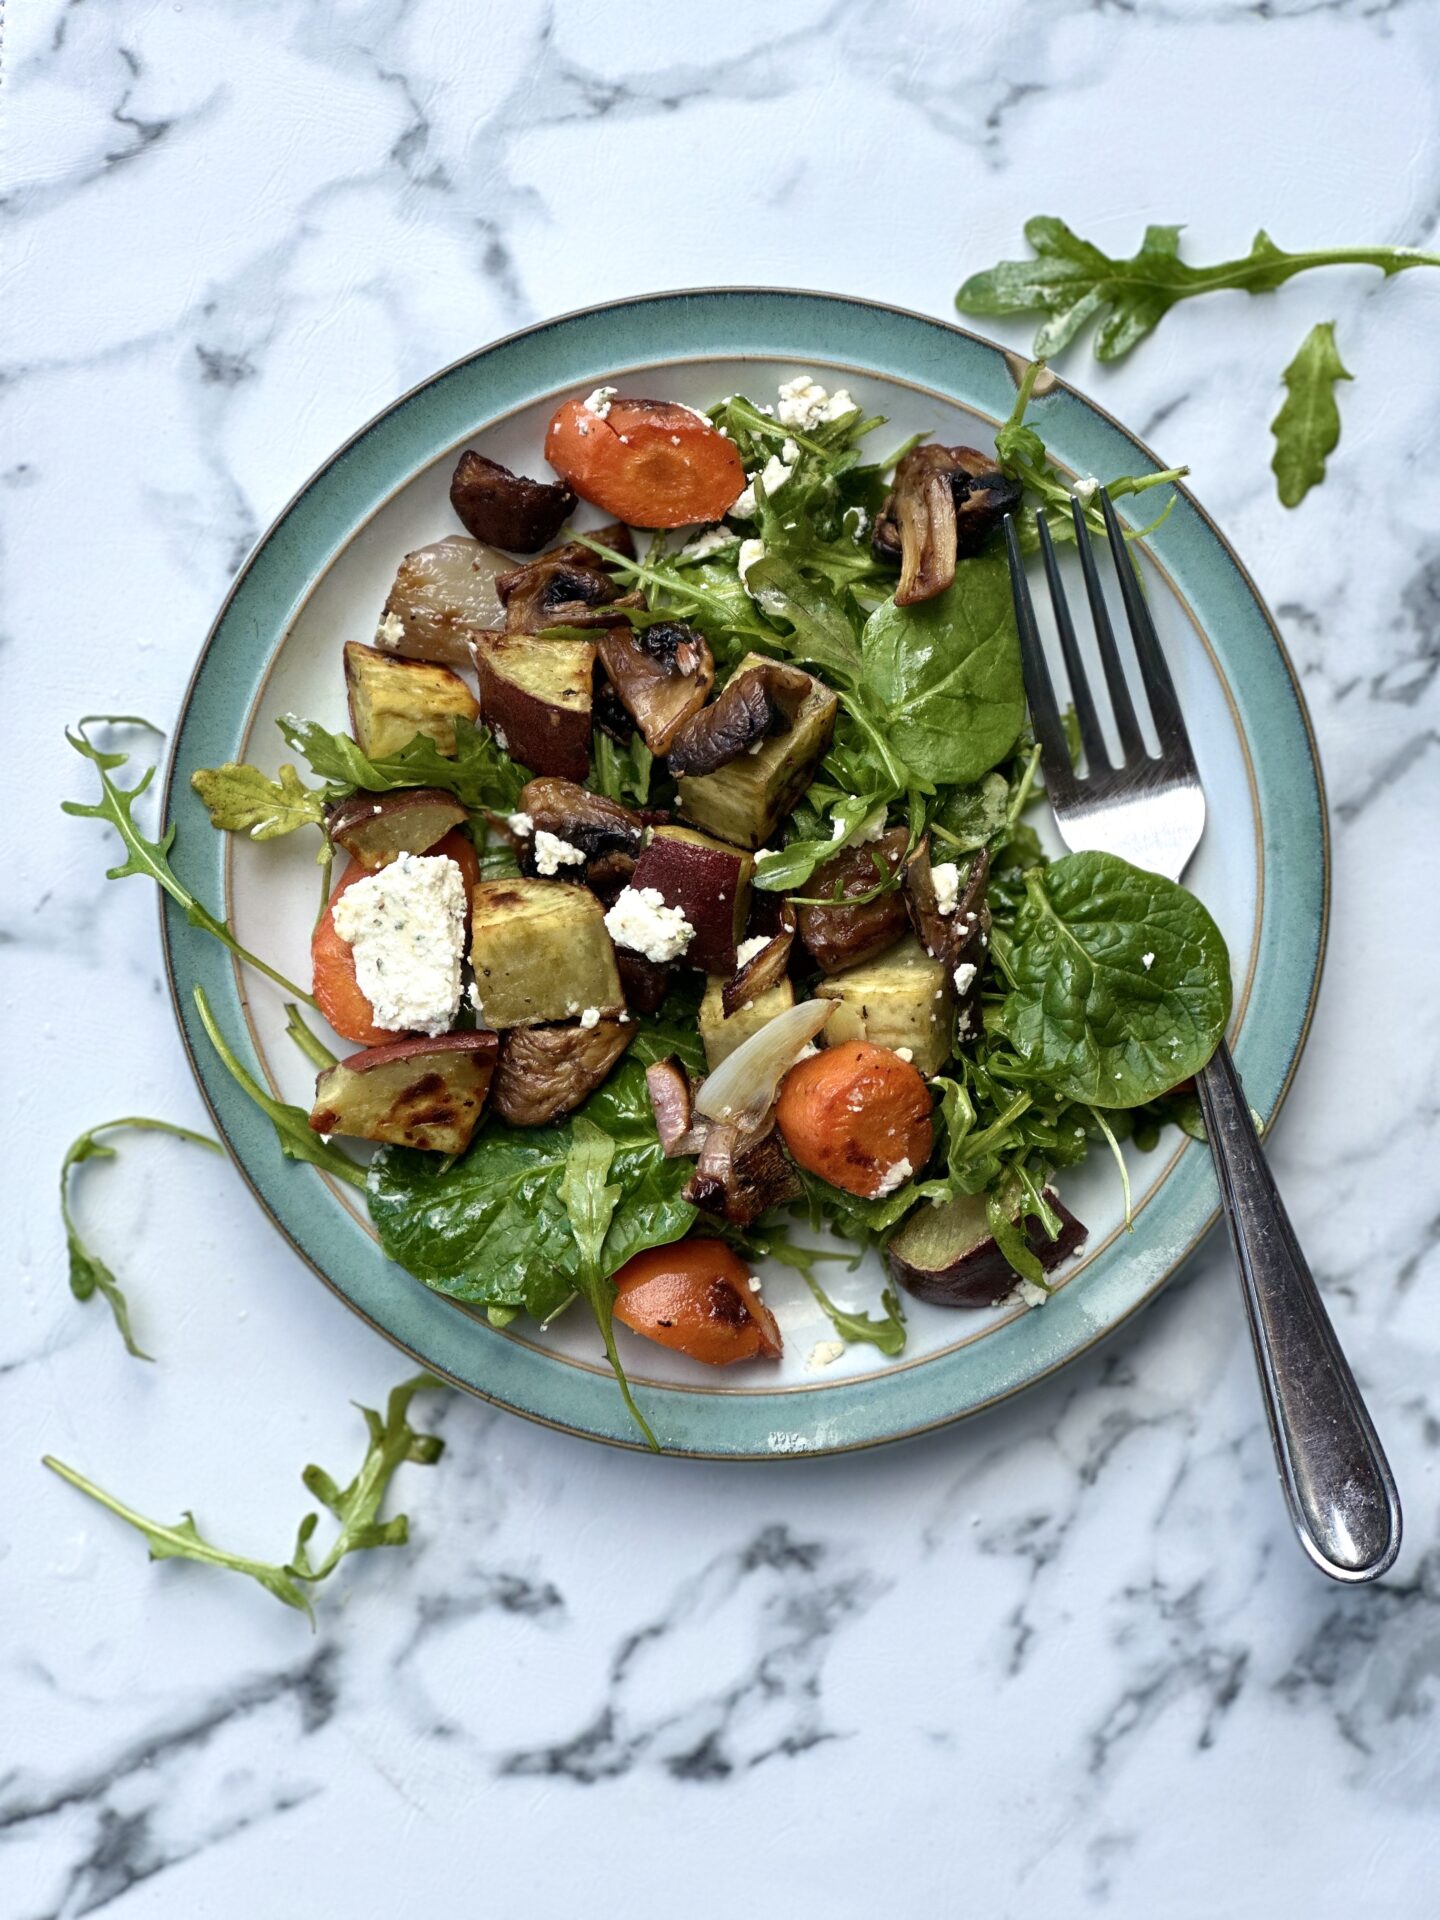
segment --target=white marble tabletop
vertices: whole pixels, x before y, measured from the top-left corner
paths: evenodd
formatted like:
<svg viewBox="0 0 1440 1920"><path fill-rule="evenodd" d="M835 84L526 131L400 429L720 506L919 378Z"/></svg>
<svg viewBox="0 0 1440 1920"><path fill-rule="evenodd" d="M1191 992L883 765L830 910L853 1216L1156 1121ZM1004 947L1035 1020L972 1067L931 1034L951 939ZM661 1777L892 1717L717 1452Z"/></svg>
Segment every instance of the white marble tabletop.
<svg viewBox="0 0 1440 1920"><path fill-rule="evenodd" d="M39 1468L51 1450L161 1517L191 1506L213 1534L264 1557L287 1549L307 1459L345 1470L358 1456L353 1397L375 1405L406 1363L309 1276L226 1168L172 1141L130 1141L78 1194L87 1228L128 1288L152 1368L126 1359L102 1306L70 1299L53 1187L63 1147L82 1126L126 1112L204 1123L161 982L154 898L139 880L107 886L101 831L56 810L88 785L60 730L89 710L172 717L211 613L256 534L335 442L425 373L518 324L591 301L659 287L748 282L828 287L944 314L963 275L1018 250L1023 219L1047 211L1126 251L1148 220L1184 222L1197 259L1241 251L1261 223L1283 244L1437 243L1440 21L1420 0L1171 0L1169 5L840 0L692 3L32 0L10 7L3 93L7 300L3 352L4 728L11 838L0 932L7 1056L0 1410L7 1485L0 1526L0 1916L515 1913L837 1915L1430 1916L1440 1875L1440 1442L1435 835L1440 809L1440 280L1346 272L1189 305L1118 369L1073 352L1064 370L1194 474L1194 488L1255 570L1302 672L1326 766L1335 836L1335 929L1318 1019L1272 1154L1406 1497L1407 1546L1380 1589L1340 1592L1311 1573L1287 1535L1227 1251L1216 1240L1136 1324L1058 1377L975 1423L877 1455L748 1470L644 1458L579 1443L449 1395L420 1409L448 1443L440 1465L401 1472L412 1546L348 1563L320 1596L318 1631L235 1577L146 1561L141 1541ZM1315 319L1336 319L1351 386L1332 480L1295 512L1280 509L1267 465L1279 370Z"/></svg>

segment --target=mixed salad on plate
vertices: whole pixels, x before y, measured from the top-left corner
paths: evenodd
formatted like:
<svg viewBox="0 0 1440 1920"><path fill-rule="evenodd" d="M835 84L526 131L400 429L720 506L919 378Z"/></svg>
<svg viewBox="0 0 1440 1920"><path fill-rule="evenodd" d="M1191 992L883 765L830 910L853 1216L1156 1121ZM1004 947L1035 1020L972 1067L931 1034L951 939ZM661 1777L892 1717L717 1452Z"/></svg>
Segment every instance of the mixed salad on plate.
<svg viewBox="0 0 1440 1920"><path fill-rule="evenodd" d="M449 495L462 529L402 557L372 639L340 644L350 732L287 715L281 732L319 780L233 763L193 775L215 827L259 839L317 830L326 887L312 943L314 1005L346 1049L338 1056L292 1007L291 1033L319 1070L309 1115L278 1101L250 1077L201 1002L202 1019L230 1069L269 1113L287 1151L361 1187L384 1250L426 1284L505 1325L521 1313L544 1325L579 1297L589 1303L634 1416L613 1325L712 1365L777 1357L785 1337L756 1274L767 1256L799 1270L841 1339L901 1350L904 1293L951 1308L1041 1303L1085 1233L1051 1183L1093 1149L1152 1144L1165 1123L1200 1130L1190 1079L1223 1034L1231 1003L1227 950L1208 912L1184 889L1102 853L1047 859L1027 814L1040 799L999 524L1043 512L1065 538L1072 494L1025 417L1037 364L991 452L919 441L868 458L881 419L800 372L769 403L731 394L704 412L603 387L559 406L543 440L553 479L519 476L471 449L457 462ZM828 1227L847 1253L878 1247L890 1277L872 1314L830 1301L806 1227ZM168 839L137 843L128 791L81 732L131 859L166 885ZM1167 484L1169 473L1109 481L1112 496ZM567 525L582 500L609 518L591 531ZM336 1142L378 1143L366 1167Z"/></svg>

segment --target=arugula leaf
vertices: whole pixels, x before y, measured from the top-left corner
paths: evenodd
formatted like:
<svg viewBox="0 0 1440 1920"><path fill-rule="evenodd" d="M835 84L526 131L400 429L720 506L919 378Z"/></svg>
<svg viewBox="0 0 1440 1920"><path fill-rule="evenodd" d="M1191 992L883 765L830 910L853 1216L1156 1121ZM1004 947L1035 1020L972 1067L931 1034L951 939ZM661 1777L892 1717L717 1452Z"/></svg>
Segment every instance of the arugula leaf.
<svg viewBox="0 0 1440 1920"><path fill-rule="evenodd" d="M1320 323L1313 327L1282 376L1288 395L1270 427L1276 443L1272 464L1281 503L1290 509L1298 505L1311 488L1324 481L1327 456L1334 451L1340 436L1340 417L1335 395L1336 382L1353 378L1341 362L1335 342L1333 323Z"/></svg>
<svg viewBox="0 0 1440 1920"><path fill-rule="evenodd" d="M246 832L257 842L281 837L306 825L322 826L329 790L308 788L301 782L292 764L281 765L277 778L271 778L252 765L231 762L214 769L200 769L191 774L191 784L207 808L212 826L222 831Z"/></svg>
<svg viewBox="0 0 1440 1920"><path fill-rule="evenodd" d="M902 1352L907 1336L903 1309L898 1293L888 1283L883 1287L880 1302L883 1317L873 1318L868 1313L840 1308L821 1287L814 1270L817 1263L847 1257L837 1252L801 1246L782 1233L758 1238L737 1237L748 1250L798 1271L839 1336L848 1343L870 1343L891 1358Z"/></svg>
<svg viewBox="0 0 1440 1920"><path fill-rule="evenodd" d="M134 804L150 785L157 767L147 767L133 788L124 788L111 777L114 770L129 763L129 754L102 751L87 738L87 726L139 727L160 735L161 731L142 717L125 715L87 715L77 722L75 731L65 730L68 744L97 768L103 797L94 805L62 800L60 809L70 816L99 819L115 828L127 853L123 863L106 871L111 880L138 874L153 879L180 907L190 923L219 939L236 956L314 1008L314 998L240 944L226 924L198 902L172 871L168 857L176 833L172 822L157 840L145 837L134 817Z"/></svg>
<svg viewBox="0 0 1440 1920"><path fill-rule="evenodd" d="M127 1351L134 1357L149 1361L154 1357L142 1350L133 1337L126 1298L110 1268L85 1245L76 1226L69 1198L71 1169L91 1159L116 1159L116 1150L98 1137L122 1129L158 1132L189 1141L223 1156L221 1145L211 1137L167 1121L132 1115L96 1125L80 1135L66 1151L60 1171L60 1208L66 1239L71 1293L83 1303L99 1292L108 1304Z"/></svg>
<svg viewBox="0 0 1440 1920"><path fill-rule="evenodd" d="M1224 1031L1231 1004L1229 960L1223 937L1201 902L1177 884L1106 853L1073 853L1025 875L1026 895L1005 945L1004 961L1013 986L1003 1005L1004 1030L1023 1061L1054 1089L1097 1108L1133 1107L1157 1098L1205 1065Z"/></svg>
<svg viewBox="0 0 1440 1920"><path fill-rule="evenodd" d="M271 1120L283 1156L311 1164L359 1189L366 1186L365 1170L311 1128L304 1110L280 1101L264 1090L240 1062L218 1028L203 989L197 985L192 996L204 1029L221 1060L233 1078Z"/></svg>
<svg viewBox="0 0 1440 1920"><path fill-rule="evenodd" d="M597 727L593 737L592 785L597 792L610 799L643 807L649 804L654 757L638 732L622 747Z"/></svg>
<svg viewBox="0 0 1440 1920"><path fill-rule="evenodd" d="M302 755L317 775L344 791L382 792L413 786L435 787L454 794L471 811L513 812L530 773L502 752L489 730L475 727L460 717L455 720L456 755L445 757L430 736L418 733L403 749L377 760L368 757L349 735L328 730L315 723L288 714L276 722L288 744Z"/></svg>
<svg viewBox="0 0 1440 1920"><path fill-rule="evenodd" d="M992 550L960 562L952 585L941 595L916 607L901 607L889 599L868 618L862 640L867 691L896 753L919 780L943 785L976 781L1011 750L1025 720L1025 699L1007 563L1002 552Z"/></svg>
<svg viewBox="0 0 1440 1920"><path fill-rule="evenodd" d="M264 1562L217 1547L202 1536L190 1510L177 1523L168 1525L149 1519L50 1454L43 1457L43 1464L78 1490L123 1520L145 1538L152 1560L183 1559L239 1573L255 1581L285 1605L306 1614L315 1625L312 1602L305 1589L327 1578L347 1554L372 1548L403 1545L408 1540L408 1519L403 1513L383 1522L377 1518L396 1469L403 1463L434 1464L445 1444L438 1436L416 1432L409 1424L408 1409L416 1392L442 1385L423 1373L393 1388L389 1396L384 1420L375 1411L361 1406L370 1441L356 1477L342 1490L322 1468L312 1464L301 1475L306 1487L342 1524L324 1557L312 1562L308 1547L320 1517L312 1511L302 1519L290 1561Z"/></svg>
<svg viewBox="0 0 1440 1920"><path fill-rule="evenodd" d="M604 1266L611 1273L635 1252L682 1238L697 1215L680 1196L692 1167L685 1159L665 1159L657 1138L642 1064L641 1035L624 1060L573 1119L541 1128L511 1128L489 1115L466 1154L453 1162L402 1148L383 1150L371 1164L366 1197L384 1252L433 1289L473 1306L522 1307L542 1323L565 1307L577 1289L581 1259L560 1190L578 1118L598 1126L616 1147L608 1176L622 1191L604 1242ZM661 1052L678 1050L662 1040ZM686 1065L696 1059L692 1043Z"/></svg>
<svg viewBox="0 0 1440 1920"><path fill-rule="evenodd" d="M337 1057L307 1026L297 1007L292 1003L286 1003L284 1010L286 1014L286 1032L312 1065L322 1070L337 1064Z"/></svg>
<svg viewBox="0 0 1440 1920"><path fill-rule="evenodd" d="M572 1123L570 1144L557 1194L567 1215L578 1250L577 1287L589 1303L603 1339L605 1350L628 1411L653 1451L660 1451L657 1439L635 1403L615 1342L613 1324L615 1293L605 1265L604 1247L609 1229L622 1194L622 1187L605 1183L616 1154L616 1143L591 1121L579 1115Z"/></svg>
<svg viewBox="0 0 1440 1920"><path fill-rule="evenodd" d="M1099 320L1094 349L1101 362L1119 359L1152 331L1173 304L1224 288L1259 293L1272 291L1297 273L1328 265L1370 265L1389 275L1417 266L1440 266L1440 256L1405 247L1335 249L1290 253L1278 248L1263 230L1257 233L1247 256L1206 267L1191 266L1179 257L1180 226L1149 225L1138 252L1126 259L1112 258L1056 218L1042 215L1027 222L1024 231L1035 258L1004 262L968 278L955 297L958 309L973 316L1036 312L1047 315L1035 337L1034 353L1042 358L1063 349L1090 321Z"/></svg>

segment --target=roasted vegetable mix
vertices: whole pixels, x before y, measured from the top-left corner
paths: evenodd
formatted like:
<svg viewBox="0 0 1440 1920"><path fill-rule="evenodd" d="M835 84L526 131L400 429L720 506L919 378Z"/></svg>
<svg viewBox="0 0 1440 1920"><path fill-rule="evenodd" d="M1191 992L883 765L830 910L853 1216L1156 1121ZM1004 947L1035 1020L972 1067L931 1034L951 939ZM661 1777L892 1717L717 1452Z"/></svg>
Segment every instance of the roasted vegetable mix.
<svg viewBox="0 0 1440 1920"><path fill-rule="evenodd" d="M339 1059L293 1024L319 1074L309 1116L264 1094L201 1012L227 1063L275 1121L285 1151L363 1186L382 1245L423 1282L504 1324L520 1312L546 1323L579 1295L591 1306L630 1407L614 1325L707 1364L772 1360L785 1336L754 1269L766 1257L799 1269L841 1337L897 1353L905 1337L899 1294L887 1286L877 1317L830 1303L786 1218L880 1249L895 1283L943 1307L1040 1302L1085 1234L1050 1184L1095 1145L1149 1144L1167 1118L1195 1125L1184 1086L1222 1035L1231 1003L1226 947L1204 907L1177 886L1099 853L1047 861L1026 812L1038 796L999 522L1024 504L1063 520L1069 492L1024 417L1031 379L992 449L915 444L869 459L879 419L800 373L764 403L730 395L708 413L603 387L560 406L544 442L556 479L518 475L466 449L450 493L460 523L398 561L373 639L340 650L350 734L287 716L283 734L320 782L233 764L194 776L215 826L265 839L311 826L348 857L313 932L314 1004L352 1049ZM130 859L180 899L162 840L140 836L110 755L80 735ZM612 518L594 533L564 526L578 499ZM378 1144L367 1171L330 1138ZM187 911L235 946L229 931L186 895Z"/></svg>

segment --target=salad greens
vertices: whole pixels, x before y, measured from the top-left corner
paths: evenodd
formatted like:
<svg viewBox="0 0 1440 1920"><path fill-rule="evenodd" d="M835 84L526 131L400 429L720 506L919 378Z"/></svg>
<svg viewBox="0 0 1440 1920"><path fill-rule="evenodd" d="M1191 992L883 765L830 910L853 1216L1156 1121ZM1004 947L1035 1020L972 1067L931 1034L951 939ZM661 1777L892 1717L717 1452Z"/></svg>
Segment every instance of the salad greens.
<svg viewBox="0 0 1440 1920"><path fill-rule="evenodd" d="M1024 231L1033 259L1003 262L969 277L956 295L956 307L969 315L994 316L1033 312L1045 315L1037 330L1033 351L1040 360L1062 350L1095 321L1095 354L1100 361L1118 360L1150 333L1173 306L1184 300L1225 289L1256 294L1273 291L1294 275L1319 267L1369 265L1389 277L1414 267L1440 267L1440 255L1402 246L1284 252L1261 229L1245 256L1206 267L1194 267L1180 258L1180 226L1149 225L1137 253L1117 259L1079 236L1057 218L1042 215L1027 222ZM1340 425L1334 390L1338 381L1352 379L1339 358L1332 322L1314 326L1282 376L1288 395L1271 427L1277 443L1272 463L1281 504L1293 508L1325 477L1325 460L1339 442Z"/></svg>
<svg viewBox="0 0 1440 1920"><path fill-rule="evenodd" d="M120 1130L156 1132L182 1139L223 1155L221 1144L209 1136L168 1121L128 1115L93 1127L82 1133L67 1150L60 1169L60 1206L66 1241L70 1290L77 1300L84 1302L98 1293L106 1300L127 1351L134 1357L148 1361L154 1358L140 1347L133 1337L127 1300L111 1269L85 1244L76 1225L70 1201L70 1175L72 1168L91 1160L116 1158L116 1149L99 1137Z"/></svg>
<svg viewBox="0 0 1440 1920"><path fill-rule="evenodd" d="M209 812L212 825L221 830L243 832L258 841L282 837L306 825L323 826L329 790L305 787L291 764L283 764L273 778L252 765L231 762L214 769L199 770L192 777L192 785Z"/></svg>
<svg viewBox="0 0 1440 1920"><path fill-rule="evenodd" d="M1276 442L1272 463L1282 504L1294 508L1325 477L1327 457L1333 452L1340 438L1340 417L1336 397L1336 383L1354 378L1343 365L1335 342L1333 322L1314 326L1282 376L1288 395L1270 427Z"/></svg>
<svg viewBox="0 0 1440 1920"><path fill-rule="evenodd" d="M623 1190L620 1185L606 1185L606 1178L617 1153L617 1141L589 1118L581 1114L571 1122L571 1141L557 1195L570 1223L577 1250L576 1286L589 1303L602 1336L607 1356L631 1416L653 1450L659 1452L659 1444L635 1402L616 1348L613 1326L615 1291L608 1278L616 1267L607 1261L606 1243Z"/></svg>
<svg viewBox="0 0 1440 1920"><path fill-rule="evenodd" d="M423 1373L391 1389L384 1417L368 1407L360 1407L368 1432L367 1450L355 1477L343 1488L319 1465L307 1465L301 1476L306 1489L341 1524L328 1548L318 1559L312 1558L310 1545L321 1516L312 1510L301 1519L290 1558L282 1562L261 1561L217 1547L203 1536L188 1509L178 1523L166 1524L149 1519L52 1455L44 1455L42 1464L143 1535L153 1560L183 1559L236 1572L253 1580L287 1606L305 1613L316 1624L309 1589L328 1578L347 1554L407 1543L409 1522L403 1513L382 1521L379 1515L395 1473L403 1463L433 1464L442 1454L444 1442L436 1435L418 1432L409 1424L409 1409L416 1392L440 1387L442 1383Z"/></svg>
<svg viewBox="0 0 1440 1920"><path fill-rule="evenodd" d="M1012 986L1003 1006L1002 1027L1031 1071L1071 1098L1102 1108L1132 1108L1159 1097L1205 1064L1223 1034L1230 1007L1230 966L1223 938L1202 903L1176 883L1102 852L1073 853L1024 875L1025 896L999 954Z"/></svg>
<svg viewBox="0 0 1440 1920"><path fill-rule="evenodd" d="M242 945L227 925L195 899L174 873L168 858L176 830L171 823L156 840L145 836L134 818L134 803L149 788L157 769L152 764L133 787L125 788L112 778L113 771L129 763L129 754L103 751L91 742L85 730L88 726L138 727L158 735L163 731L141 717L124 715L88 715L65 737L73 749L96 766L103 796L95 805L63 800L62 811L76 817L100 819L115 828L127 852L124 862L106 872L111 880L138 874L153 879L182 909L190 923L215 937L240 959L313 1008L315 999Z"/></svg>

